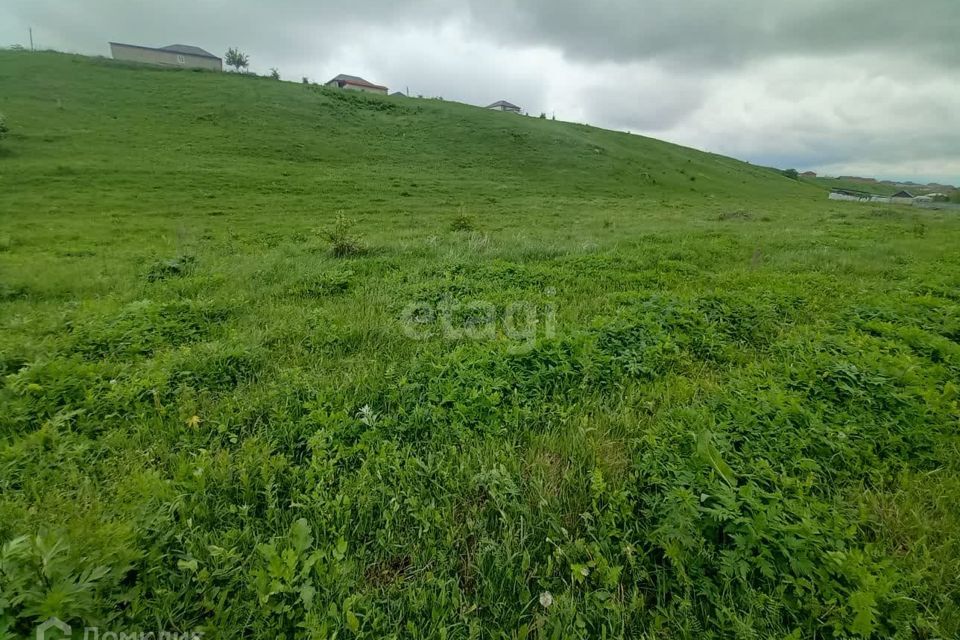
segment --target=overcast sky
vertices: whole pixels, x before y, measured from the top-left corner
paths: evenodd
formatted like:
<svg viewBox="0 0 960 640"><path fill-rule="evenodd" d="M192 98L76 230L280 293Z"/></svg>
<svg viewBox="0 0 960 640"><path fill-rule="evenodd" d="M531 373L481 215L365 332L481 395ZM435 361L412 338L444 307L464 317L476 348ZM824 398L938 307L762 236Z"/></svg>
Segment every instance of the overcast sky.
<svg viewBox="0 0 960 640"><path fill-rule="evenodd" d="M263 73L276 66L284 79L324 81L339 73L356 74L394 89L481 105L505 98L533 114L555 114L557 118L644 134L762 164L820 172L960 183L960 0L423 0L158 0L1 0L0 5L0 45L28 44L28 26L32 26L37 47L109 56L108 40L158 47L176 43L197 45L221 56L230 45L249 53L252 70Z"/></svg>

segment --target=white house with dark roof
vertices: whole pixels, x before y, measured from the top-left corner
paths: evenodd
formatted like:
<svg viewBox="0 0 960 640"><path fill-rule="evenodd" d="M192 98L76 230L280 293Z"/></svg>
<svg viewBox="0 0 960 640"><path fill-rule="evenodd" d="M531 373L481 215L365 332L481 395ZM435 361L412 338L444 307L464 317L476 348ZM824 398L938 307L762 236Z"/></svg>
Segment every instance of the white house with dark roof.
<svg viewBox="0 0 960 640"><path fill-rule="evenodd" d="M113 59L172 67L204 69L222 71L222 59L198 47L187 45L177 44L159 48L155 48L137 45L109 42Z"/></svg>
<svg viewBox="0 0 960 640"><path fill-rule="evenodd" d="M517 113L521 113L521 108L518 106L503 100L501 100L487 106L486 108L489 109L505 112Z"/></svg>
<svg viewBox="0 0 960 640"><path fill-rule="evenodd" d="M387 87L372 83L362 78L345 74L340 74L325 83L325 86L331 87L386 95L389 92Z"/></svg>

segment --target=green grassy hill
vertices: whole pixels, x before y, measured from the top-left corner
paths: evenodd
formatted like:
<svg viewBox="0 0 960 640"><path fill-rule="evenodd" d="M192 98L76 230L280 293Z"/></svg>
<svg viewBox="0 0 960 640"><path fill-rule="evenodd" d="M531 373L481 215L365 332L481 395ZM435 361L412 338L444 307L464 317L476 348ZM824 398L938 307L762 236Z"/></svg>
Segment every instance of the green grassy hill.
<svg viewBox="0 0 960 640"><path fill-rule="evenodd" d="M143 69L101 59L6 52L3 57L5 89L0 106L15 125L16 144L9 146L25 172L60 168L69 174L49 176L84 193L95 191L119 169L133 180L143 175L165 186L158 193L164 205L168 202L167 184L175 184L183 197L206 195L212 187L227 206L237 197L244 208L283 195L287 208L315 207L318 201L348 210L420 214L469 203L477 215L515 215L511 207L522 201L534 214L549 211L571 199L629 200L633 205L656 204L665 197L700 204L741 200L744 196L777 198L799 195L798 185L762 168L646 138L589 127L502 114L460 104L432 100L370 97L248 76ZM142 194L141 207L157 202L148 194Z"/></svg>
<svg viewBox="0 0 960 640"><path fill-rule="evenodd" d="M429 100L365 96L239 75L157 70L53 53L0 52L0 108L11 128L0 153L0 637L32 637L36 625L54 614L75 627L127 633L204 631L206 637L419 638L947 638L960 636L960 453L958 395L960 368L960 220L944 212L826 201L823 190L744 163L636 136Z"/></svg>

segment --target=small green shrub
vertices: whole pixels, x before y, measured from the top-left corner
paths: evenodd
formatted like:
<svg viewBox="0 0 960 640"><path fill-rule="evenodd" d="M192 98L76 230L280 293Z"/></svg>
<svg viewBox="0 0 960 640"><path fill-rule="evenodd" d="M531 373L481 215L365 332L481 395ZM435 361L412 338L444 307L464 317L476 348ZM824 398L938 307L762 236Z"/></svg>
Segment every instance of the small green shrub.
<svg viewBox="0 0 960 640"><path fill-rule="evenodd" d="M116 585L130 567L120 553L110 557L98 558L106 564L91 565L91 558L79 556L72 550L65 540L52 533L42 532L35 536L20 536L4 543L0 549L0 582L3 586L6 597L0 601L0 632L17 632L8 637L32 637L35 626L54 615L68 621L97 619L98 613L107 604L104 594Z"/></svg>
<svg viewBox="0 0 960 640"><path fill-rule="evenodd" d="M336 218L333 224L323 231L323 235L330 245L333 255L337 257L346 257L360 255L367 251L366 245L361 235L354 230L355 222L341 213Z"/></svg>
<svg viewBox="0 0 960 640"><path fill-rule="evenodd" d="M478 228L473 217L465 213L461 213L456 216L451 224L451 231L474 231Z"/></svg>
<svg viewBox="0 0 960 640"><path fill-rule="evenodd" d="M9 127L7 123L4 115L0 112L0 140L6 138L9 133Z"/></svg>

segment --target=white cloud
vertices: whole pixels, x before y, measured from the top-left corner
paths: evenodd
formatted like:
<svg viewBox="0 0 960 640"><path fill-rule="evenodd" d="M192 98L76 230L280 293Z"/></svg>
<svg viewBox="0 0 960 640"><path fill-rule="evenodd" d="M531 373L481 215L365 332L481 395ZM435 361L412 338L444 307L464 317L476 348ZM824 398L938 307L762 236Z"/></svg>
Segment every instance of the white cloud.
<svg viewBox="0 0 960 640"><path fill-rule="evenodd" d="M666 137L685 144L777 166L791 166L823 172L872 175L957 180L960 171L960 111L951 106L960 103L960 73L935 73L860 54L830 58L798 57L782 58L758 64L712 80L708 97L695 113L664 133Z"/></svg>

